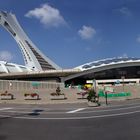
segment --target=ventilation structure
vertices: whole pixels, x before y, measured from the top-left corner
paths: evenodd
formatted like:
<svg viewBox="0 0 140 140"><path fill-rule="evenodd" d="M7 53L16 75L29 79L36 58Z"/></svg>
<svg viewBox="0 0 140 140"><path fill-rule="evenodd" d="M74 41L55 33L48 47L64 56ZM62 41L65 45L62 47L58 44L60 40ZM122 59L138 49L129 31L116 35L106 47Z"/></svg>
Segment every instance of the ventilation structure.
<svg viewBox="0 0 140 140"><path fill-rule="evenodd" d="M5 12L4 11L0 11L0 25L6 29L12 36L16 41L18 45L19 46L23 56L25 64L27 67L36 71L49 70L55 70L62 69L57 65L49 58L42 53L33 43L28 37L23 30L16 18L14 14Z"/></svg>

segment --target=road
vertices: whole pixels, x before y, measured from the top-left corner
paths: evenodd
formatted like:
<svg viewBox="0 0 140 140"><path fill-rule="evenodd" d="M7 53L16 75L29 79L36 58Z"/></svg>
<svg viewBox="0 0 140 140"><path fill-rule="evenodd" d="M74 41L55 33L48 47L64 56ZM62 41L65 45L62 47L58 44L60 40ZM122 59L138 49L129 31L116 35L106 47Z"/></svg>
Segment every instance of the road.
<svg viewBox="0 0 140 140"><path fill-rule="evenodd" d="M129 101L121 105L117 104L105 106L105 105L98 107L89 107L85 104L69 104L63 105L65 104L55 105L25 105L3 104L0 105L0 140L79 140L110 140L140 140L140 101Z"/></svg>

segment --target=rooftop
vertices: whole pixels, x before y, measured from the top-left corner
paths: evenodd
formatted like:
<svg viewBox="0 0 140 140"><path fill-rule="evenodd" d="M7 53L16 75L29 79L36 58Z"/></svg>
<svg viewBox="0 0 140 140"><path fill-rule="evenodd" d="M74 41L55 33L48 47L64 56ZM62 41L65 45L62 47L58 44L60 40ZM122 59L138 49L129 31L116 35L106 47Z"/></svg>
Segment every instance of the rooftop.
<svg viewBox="0 0 140 140"><path fill-rule="evenodd" d="M109 58L96 61L91 62L81 65L75 68L77 68L81 70L86 70L98 67L105 65L118 64L119 63L134 62L140 62L140 58L130 57L120 57L116 58Z"/></svg>

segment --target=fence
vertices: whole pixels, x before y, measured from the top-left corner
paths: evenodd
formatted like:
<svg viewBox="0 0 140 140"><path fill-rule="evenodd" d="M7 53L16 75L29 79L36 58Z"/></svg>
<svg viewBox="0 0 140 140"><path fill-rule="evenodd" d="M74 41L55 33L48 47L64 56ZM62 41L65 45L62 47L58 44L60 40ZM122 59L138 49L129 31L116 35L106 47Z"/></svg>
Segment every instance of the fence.
<svg viewBox="0 0 140 140"><path fill-rule="evenodd" d="M60 89L63 89L64 87L64 83L49 82L45 82L31 81L23 81L7 80L0 80L0 91L4 91L8 90L9 91L21 91L36 90L41 90L52 89L56 89L59 85Z"/></svg>

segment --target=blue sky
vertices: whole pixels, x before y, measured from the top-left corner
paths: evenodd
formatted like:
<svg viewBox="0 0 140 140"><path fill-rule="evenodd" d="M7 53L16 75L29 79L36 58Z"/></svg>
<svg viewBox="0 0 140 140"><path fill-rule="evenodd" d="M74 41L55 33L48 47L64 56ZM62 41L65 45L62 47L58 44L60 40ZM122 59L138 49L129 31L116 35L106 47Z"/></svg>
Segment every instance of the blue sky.
<svg viewBox="0 0 140 140"><path fill-rule="evenodd" d="M140 57L140 0L58 0L5 0L0 3L0 10L3 10L14 13L26 33L33 42L44 54L48 56L57 64L63 68L72 68L82 64L96 60L107 58L128 56L129 57ZM13 38L2 28L0 28L0 60L3 60L20 64L24 64L23 59L18 46Z"/></svg>

